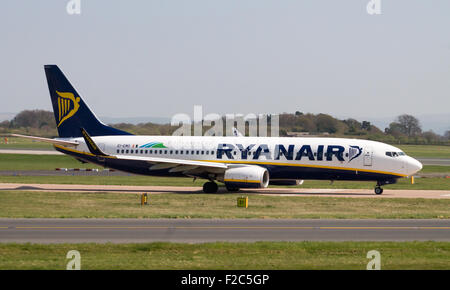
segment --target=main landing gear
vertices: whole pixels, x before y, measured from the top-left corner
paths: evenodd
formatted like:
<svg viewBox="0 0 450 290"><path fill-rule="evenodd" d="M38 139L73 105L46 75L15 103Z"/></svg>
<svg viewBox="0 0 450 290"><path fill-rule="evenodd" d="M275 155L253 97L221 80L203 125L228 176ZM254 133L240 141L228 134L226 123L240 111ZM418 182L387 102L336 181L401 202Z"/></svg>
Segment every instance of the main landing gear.
<svg viewBox="0 0 450 290"><path fill-rule="evenodd" d="M218 186L215 182L209 181L210 182L206 182L203 186L203 192L206 193L216 193L218 190Z"/></svg>

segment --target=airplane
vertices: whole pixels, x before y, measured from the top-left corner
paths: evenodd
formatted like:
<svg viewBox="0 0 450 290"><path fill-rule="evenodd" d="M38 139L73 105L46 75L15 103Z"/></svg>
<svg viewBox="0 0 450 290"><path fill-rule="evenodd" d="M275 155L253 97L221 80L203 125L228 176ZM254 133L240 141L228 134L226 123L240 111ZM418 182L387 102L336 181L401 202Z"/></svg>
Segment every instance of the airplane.
<svg viewBox="0 0 450 290"><path fill-rule="evenodd" d="M206 179L202 190L206 193L215 193L219 190L217 182L223 183L228 191L233 192L243 188L266 188L269 184L280 185L300 185L305 180L325 180L376 181L375 194L382 194L384 185L393 184L400 178L411 176L422 169L422 164L396 147L376 141L343 138L281 137L246 137L235 130L233 136L137 136L102 123L92 112L56 64L44 66L56 122L59 138L45 138L15 134L11 135L51 143L56 150L73 157L84 163L89 162L108 168L135 174L153 176L186 177Z"/></svg>

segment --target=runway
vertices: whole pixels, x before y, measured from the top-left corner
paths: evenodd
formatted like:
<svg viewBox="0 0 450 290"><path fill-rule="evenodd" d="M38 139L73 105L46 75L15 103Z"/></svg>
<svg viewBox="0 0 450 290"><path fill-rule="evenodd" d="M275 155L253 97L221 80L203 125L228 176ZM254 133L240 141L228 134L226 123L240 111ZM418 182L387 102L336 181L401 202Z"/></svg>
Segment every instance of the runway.
<svg viewBox="0 0 450 290"><path fill-rule="evenodd" d="M416 198L439 199L450 199L450 190L393 190L386 188L382 195L375 195L372 189L321 189L299 188L266 188L264 189L248 189L239 191L238 193L243 193L267 195L282 196L294 196L298 197L309 196L336 197L369 198ZM160 186L131 186L109 185L87 185L65 184L29 184L7 183L0 183L0 190L36 191L55 192L100 192L105 193L109 192L120 193L132 193L165 194L169 193L188 194L203 194L202 188L198 187ZM224 188L220 188L218 194L229 194Z"/></svg>
<svg viewBox="0 0 450 290"><path fill-rule="evenodd" d="M106 243L138 243L162 241L167 242L179 242L196 243L222 241L239 242L270 241L415 241L433 240L438 241L450 241L450 220L315 220L239 219L226 220L220 219L75 219L0 219L0 242L37 243L83 243L87 242Z"/></svg>

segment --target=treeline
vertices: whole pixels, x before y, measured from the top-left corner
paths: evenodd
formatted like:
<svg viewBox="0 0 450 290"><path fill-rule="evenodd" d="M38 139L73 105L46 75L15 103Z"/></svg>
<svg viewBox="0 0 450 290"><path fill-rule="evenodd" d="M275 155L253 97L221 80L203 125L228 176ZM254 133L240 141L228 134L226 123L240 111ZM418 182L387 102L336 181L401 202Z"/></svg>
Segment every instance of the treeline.
<svg viewBox="0 0 450 290"><path fill-rule="evenodd" d="M360 122L354 119L339 120L327 114L304 114L298 111L294 114L285 113L280 115L280 135L286 136L290 132L306 132L312 135L318 135L329 134L335 137L342 137L366 139L379 141L392 144L417 144L450 145L450 131L446 131L444 135L435 134L432 130L427 131L423 131L418 119L413 116L405 114L397 117L384 131L367 121Z"/></svg>
<svg viewBox="0 0 450 290"><path fill-rule="evenodd" d="M360 121L353 119L340 120L326 114L305 114L298 111L293 114L287 113L283 113L279 115L279 129L280 136L292 136L298 133L301 135L320 136L343 137L375 140L387 143L396 144L421 144L450 145L450 130L443 135L436 134L432 131L427 131L423 132L419 120L413 116L405 114L397 117L388 127L382 130L367 121ZM17 133L22 134L35 135L45 137L53 137L57 136L56 125L53 112L41 110L25 110L16 115L11 121L4 121L0 123L0 134ZM143 135L170 135L178 128L169 124L158 124L150 123L130 124L126 123L110 124L114 127L134 134ZM204 131L209 128L205 126Z"/></svg>

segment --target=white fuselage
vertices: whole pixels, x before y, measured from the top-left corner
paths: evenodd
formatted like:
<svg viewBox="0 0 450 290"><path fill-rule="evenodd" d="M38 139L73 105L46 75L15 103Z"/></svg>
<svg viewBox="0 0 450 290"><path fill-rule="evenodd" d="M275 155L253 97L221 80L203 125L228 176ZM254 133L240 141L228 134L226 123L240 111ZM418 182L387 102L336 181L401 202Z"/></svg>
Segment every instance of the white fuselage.
<svg viewBox="0 0 450 290"><path fill-rule="evenodd" d="M156 157L226 163L251 164L263 166L296 166L318 170L338 170L342 169L348 171L385 174L400 177L410 176L420 170L423 166L418 161L404 154L400 149L384 143L366 140L339 138L311 138L267 137L230 137L182 136L132 136L108 136L92 137L96 144L106 153L112 155ZM76 150L88 153L89 149L82 138L69 139L80 143ZM277 178L283 178L283 173L277 172Z"/></svg>

